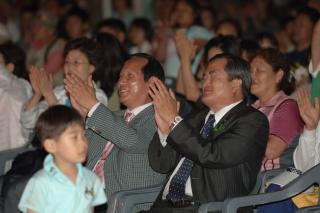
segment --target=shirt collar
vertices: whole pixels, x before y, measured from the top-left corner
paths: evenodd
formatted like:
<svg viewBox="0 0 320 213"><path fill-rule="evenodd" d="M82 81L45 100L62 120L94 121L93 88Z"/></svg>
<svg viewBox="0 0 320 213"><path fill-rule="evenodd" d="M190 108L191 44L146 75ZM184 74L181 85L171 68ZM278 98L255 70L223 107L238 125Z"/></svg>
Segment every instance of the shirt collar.
<svg viewBox="0 0 320 213"><path fill-rule="evenodd" d="M51 176L53 176L59 180L59 181L64 182L68 181L71 182L71 181L68 177L64 175L55 163L52 155L50 154L48 154L45 159L43 167L46 172ZM79 182L83 176L83 169L80 163L78 163L76 164L78 171L76 183L80 183Z"/></svg>
<svg viewBox="0 0 320 213"><path fill-rule="evenodd" d="M278 98L281 96L285 96L284 92L281 90L277 92L265 105L261 105L261 103L259 99L253 104L253 107L258 108L256 109L263 107L271 107L275 106L278 102Z"/></svg>
<svg viewBox="0 0 320 213"><path fill-rule="evenodd" d="M215 118L215 120L214 127L218 122L219 124L219 122L226 113L230 111L230 110L241 102L242 102L242 100L231 104L224 107L218 111L216 113L211 110L209 112L206 117L205 122L207 121L210 115L210 114L214 114Z"/></svg>
<svg viewBox="0 0 320 213"><path fill-rule="evenodd" d="M136 116L141 112L148 107L152 105L152 102L145 104L135 108L131 110L126 110L129 112L133 113L134 116Z"/></svg>

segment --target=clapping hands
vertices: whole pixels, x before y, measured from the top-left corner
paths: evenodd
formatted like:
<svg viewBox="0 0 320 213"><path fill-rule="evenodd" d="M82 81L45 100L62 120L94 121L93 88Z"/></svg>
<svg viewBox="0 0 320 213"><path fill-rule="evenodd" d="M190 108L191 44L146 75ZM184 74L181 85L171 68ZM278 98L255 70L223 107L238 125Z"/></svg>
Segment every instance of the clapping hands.
<svg viewBox="0 0 320 213"><path fill-rule="evenodd" d="M306 128L309 130L317 129L316 128L317 126L320 118L320 114L319 103L318 97L315 98L314 103L315 101L314 105L311 103L310 96L307 90L305 89L301 89L298 93L297 101L298 103L300 114L305 123Z"/></svg>
<svg viewBox="0 0 320 213"><path fill-rule="evenodd" d="M149 87L149 93L153 101L155 112L155 118L157 125L161 132L165 134L169 134L170 130L170 125L178 114L179 109L180 105L178 101L177 101L173 92L172 91L167 89L163 82L158 79L154 77L152 77L149 82L150 82Z"/></svg>

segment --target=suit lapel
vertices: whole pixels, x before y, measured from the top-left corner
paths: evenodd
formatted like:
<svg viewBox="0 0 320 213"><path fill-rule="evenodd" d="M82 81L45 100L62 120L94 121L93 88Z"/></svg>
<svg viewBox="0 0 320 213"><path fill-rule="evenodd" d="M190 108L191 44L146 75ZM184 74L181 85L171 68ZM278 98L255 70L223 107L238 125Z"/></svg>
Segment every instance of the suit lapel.
<svg viewBox="0 0 320 213"><path fill-rule="evenodd" d="M241 113L238 112L242 109L247 106L244 104L246 103L242 102L240 103L234 107L222 117L222 119L217 123L213 129L213 138L215 138L217 137L227 130L228 130L232 122L239 116L241 116Z"/></svg>

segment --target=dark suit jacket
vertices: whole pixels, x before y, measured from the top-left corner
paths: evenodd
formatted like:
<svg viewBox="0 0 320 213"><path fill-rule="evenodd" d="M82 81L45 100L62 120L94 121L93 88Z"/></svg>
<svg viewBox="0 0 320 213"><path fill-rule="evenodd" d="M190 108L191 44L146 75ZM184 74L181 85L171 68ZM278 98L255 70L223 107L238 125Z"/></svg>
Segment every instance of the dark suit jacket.
<svg viewBox="0 0 320 213"><path fill-rule="evenodd" d="M204 109L186 118L182 121L172 130L167 139L167 144L164 148L160 143L158 134L155 135L149 147L149 160L152 167L155 171L169 174L166 179L168 179L183 155L194 162L191 177L191 182L194 201L201 203L211 201L222 201L227 198L249 194L255 184L257 175L260 169L262 158L265 152L269 131L268 121L264 114L253 108L247 106L242 102L230 110L219 122L216 126L216 131L213 130L210 136L206 139L201 138L200 131L204 124L209 109ZM158 198L162 198L162 190Z"/></svg>

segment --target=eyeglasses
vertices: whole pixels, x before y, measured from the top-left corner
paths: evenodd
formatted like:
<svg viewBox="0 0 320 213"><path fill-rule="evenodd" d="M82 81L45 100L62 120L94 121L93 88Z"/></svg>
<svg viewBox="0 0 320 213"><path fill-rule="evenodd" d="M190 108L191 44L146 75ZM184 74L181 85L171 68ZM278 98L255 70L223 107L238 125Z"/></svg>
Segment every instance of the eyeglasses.
<svg viewBox="0 0 320 213"><path fill-rule="evenodd" d="M64 65L71 65L77 67L81 66L83 64L91 64L88 62L83 62L76 60L75 61L71 61L65 60Z"/></svg>

